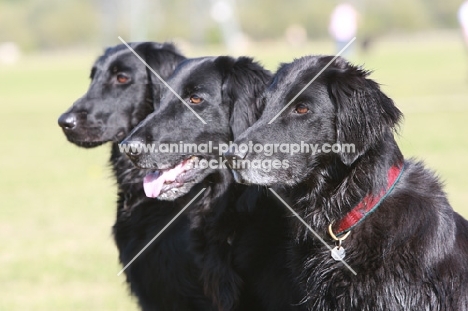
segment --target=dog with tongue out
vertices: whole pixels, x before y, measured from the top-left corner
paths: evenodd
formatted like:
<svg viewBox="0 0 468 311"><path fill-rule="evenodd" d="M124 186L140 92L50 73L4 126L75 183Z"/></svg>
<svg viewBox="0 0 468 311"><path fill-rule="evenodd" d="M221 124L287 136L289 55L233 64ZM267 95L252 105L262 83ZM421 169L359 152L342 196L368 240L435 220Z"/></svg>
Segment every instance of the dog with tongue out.
<svg viewBox="0 0 468 311"><path fill-rule="evenodd" d="M134 130L121 144L127 155L137 167L149 171L142 182L147 196L158 200L177 201L183 198L191 199L205 187L205 190L190 207L191 239L200 267L205 294L211 298L218 310L300 310L300 298L286 258L289 240L287 221L284 208L265 195L265 190L235 183L231 172L220 165L210 165L215 161L222 161L215 147L233 140L254 123L259 117L263 109L261 96L272 74L248 57L236 58L221 56L184 60L167 82L173 90L165 90L159 108L138 125ZM167 152L158 147L171 144L180 146L180 141L197 147ZM207 144L214 146L206 150L198 147Z"/></svg>
<svg viewBox="0 0 468 311"><path fill-rule="evenodd" d="M219 310L300 310L298 292L286 264L287 245L286 222L283 208L265 196L264 190L235 183L231 172L218 165L199 165L203 161L208 164L220 159L216 148L202 152L199 147L168 152L146 147L150 145L155 147L183 142L198 146L209 143L215 146L228 143L237 137L258 119L263 108L261 97L271 74L250 58L244 57L236 58L221 56L189 59L182 62L168 81L172 89L163 94L159 109L148 116L121 144L127 155L137 167L149 171L143 181L145 193L148 197L169 201L185 198L191 199L203 188L207 188L190 207L191 236L200 266L205 294L211 298ZM273 259L271 253L279 253ZM272 242L265 237L272 237Z"/></svg>

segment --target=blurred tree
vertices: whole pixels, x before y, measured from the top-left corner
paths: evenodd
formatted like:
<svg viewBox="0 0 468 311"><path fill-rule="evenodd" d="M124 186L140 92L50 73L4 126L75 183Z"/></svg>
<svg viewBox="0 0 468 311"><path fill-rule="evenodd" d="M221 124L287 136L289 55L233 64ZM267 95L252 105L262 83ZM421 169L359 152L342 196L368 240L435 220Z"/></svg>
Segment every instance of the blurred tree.
<svg viewBox="0 0 468 311"><path fill-rule="evenodd" d="M0 0L0 41L15 41L23 48L51 48L98 44L99 46L118 43L117 36L119 35L129 40L134 39L170 40L174 38L182 38L200 43L207 42L221 42L221 32L217 23L210 15L211 0L161 0L157 1L141 0L140 11L134 1L112 0ZM301 25L306 29L308 38L328 37L328 23L333 7L340 1L296 0L283 1L261 0L236 0L236 10L241 30L253 39L275 39L283 36L290 25ZM361 18L360 33L366 36L376 36L390 32L411 32L439 28L457 28L456 13L460 0L350 0L360 11Z"/></svg>

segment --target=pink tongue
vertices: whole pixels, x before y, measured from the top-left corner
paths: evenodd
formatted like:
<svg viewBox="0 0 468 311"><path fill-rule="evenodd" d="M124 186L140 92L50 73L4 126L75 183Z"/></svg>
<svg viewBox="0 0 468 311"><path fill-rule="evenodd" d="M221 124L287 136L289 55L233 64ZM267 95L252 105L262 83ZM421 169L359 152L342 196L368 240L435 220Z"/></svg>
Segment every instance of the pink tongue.
<svg viewBox="0 0 468 311"><path fill-rule="evenodd" d="M147 197L155 198L158 197L165 182L174 182L178 175L180 175L184 170L185 161L183 162L172 169L150 173L146 175L143 181L144 190Z"/></svg>

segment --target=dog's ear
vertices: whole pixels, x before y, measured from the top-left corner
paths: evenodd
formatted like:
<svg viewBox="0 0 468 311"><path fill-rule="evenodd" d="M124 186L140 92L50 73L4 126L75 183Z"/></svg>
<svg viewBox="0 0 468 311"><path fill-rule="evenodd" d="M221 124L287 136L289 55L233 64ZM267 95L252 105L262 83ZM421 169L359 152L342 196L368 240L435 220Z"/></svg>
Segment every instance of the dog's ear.
<svg viewBox="0 0 468 311"><path fill-rule="evenodd" d="M234 139L237 137L255 122L260 116L263 109L261 97L271 77L271 73L251 58L247 57L239 57L238 59L222 56L217 58L216 62L223 74L223 85L222 90L223 102L229 104L230 110L230 126Z"/></svg>
<svg viewBox="0 0 468 311"><path fill-rule="evenodd" d="M384 94L377 83L367 78L370 73L358 67L353 66L348 63L342 58L338 58L334 66L326 75L328 79L328 90L331 98L336 108L336 121L337 143L354 144L355 148L355 153L341 153L340 156L343 163L349 166L353 163L368 150L378 142L387 137L385 134L393 131L397 125L402 115L391 99Z"/></svg>
<svg viewBox="0 0 468 311"><path fill-rule="evenodd" d="M145 61L162 79L167 80L174 71L178 64L186 58L181 55L174 45L170 43L144 42L138 44L135 49L135 50ZM151 70L147 69L146 70L148 78L148 83L152 84L152 97L154 102L159 102L162 88L166 88Z"/></svg>
<svg viewBox="0 0 468 311"><path fill-rule="evenodd" d="M178 64L185 59L176 48L172 43L166 43L146 42L144 47L145 53L145 59L149 66L155 70L163 79L167 79L173 72Z"/></svg>

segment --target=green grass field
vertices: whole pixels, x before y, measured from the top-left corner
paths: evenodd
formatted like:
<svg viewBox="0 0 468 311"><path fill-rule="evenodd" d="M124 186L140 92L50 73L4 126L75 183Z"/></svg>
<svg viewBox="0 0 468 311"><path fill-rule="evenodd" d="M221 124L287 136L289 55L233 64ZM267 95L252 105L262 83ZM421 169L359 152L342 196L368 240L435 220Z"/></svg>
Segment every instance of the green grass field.
<svg viewBox="0 0 468 311"><path fill-rule="evenodd" d="M1 176L0 241L0 310L137 310L135 300L129 296L123 276L117 277L120 266L110 230L115 217L115 188L107 162L109 151L108 146L90 150L81 149L68 143L57 125L57 118L87 89L90 66L100 51L82 53L54 54L26 56L18 65L0 67L0 125L2 129ZM377 43L369 55L356 55L352 60L376 71L371 76L382 84L385 91L406 115L400 131L399 142L406 156L422 159L446 181L446 191L455 210L468 217L468 169L465 161L468 156L468 56L457 36L422 37L418 38L387 39ZM256 57L274 71L279 62L290 62L294 57L314 53L329 54L333 52L331 44L318 42L294 50L274 43L252 45L246 53ZM220 49L213 48L202 50L193 49L184 51L190 56L223 53Z"/></svg>

